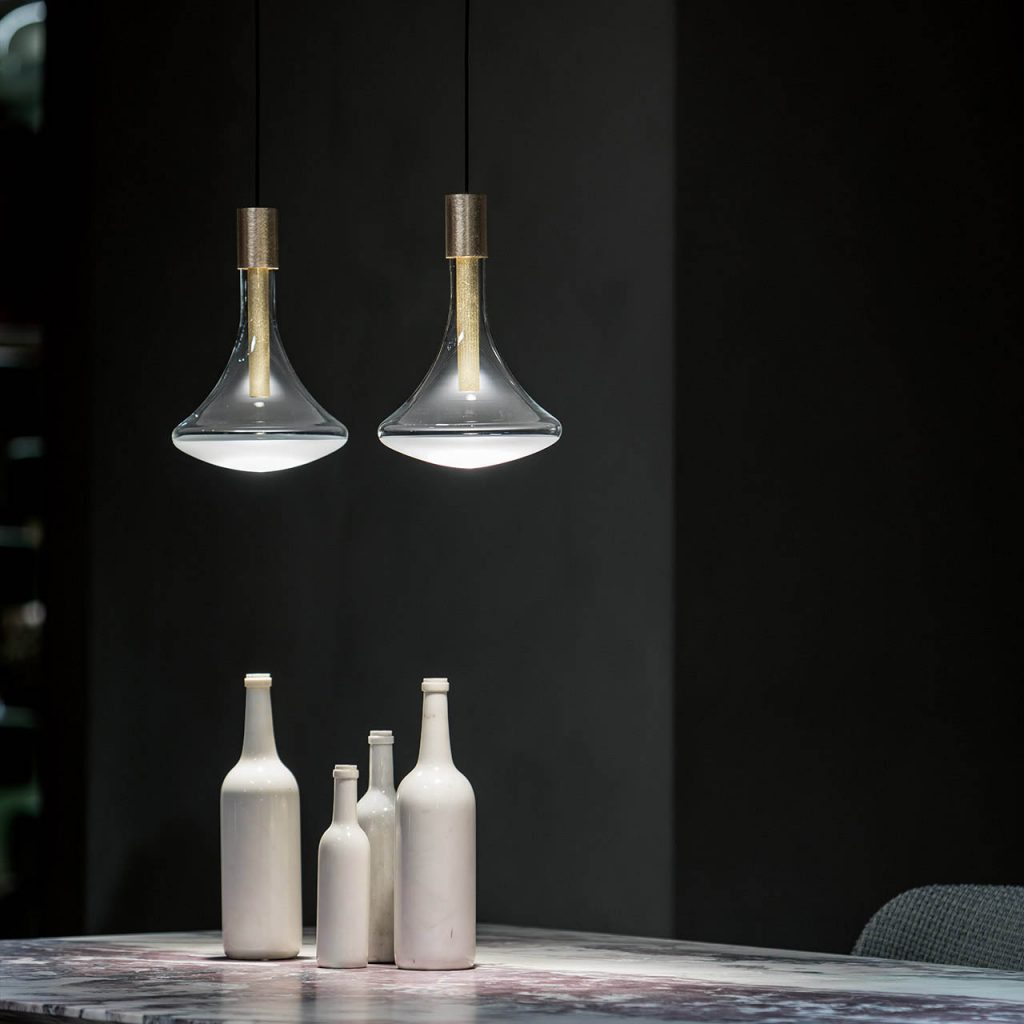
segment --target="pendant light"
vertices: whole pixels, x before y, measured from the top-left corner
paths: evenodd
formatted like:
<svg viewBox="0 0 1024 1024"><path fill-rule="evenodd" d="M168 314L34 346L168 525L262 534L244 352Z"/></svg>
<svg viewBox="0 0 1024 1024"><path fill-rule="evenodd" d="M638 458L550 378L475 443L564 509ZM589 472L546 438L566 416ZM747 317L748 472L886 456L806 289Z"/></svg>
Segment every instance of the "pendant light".
<svg viewBox="0 0 1024 1024"><path fill-rule="evenodd" d="M509 372L491 337L486 311L485 266L488 255L486 195L469 192L469 0L465 0L464 97L465 192L445 196L445 243L450 275L450 304L448 321L441 348L429 372L408 401L378 426L378 437L386 447L421 461L461 469L475 469L509 462L541 451L557 442L561 434L560 422L536 403Z"/></svg>
<svg viewBox="0 0 1024 1024"><path fill-rule="evenodd" d="M278 329L276 312L276 275L278 264L278 210L259 206L259 139L260 113L259 0L254 0L255 133L254 206L237 210L237 244L241 310L238 336L223 374L204 402L172 431L173 444L188 455L223 468L252 472L268 472L296 467L313 461L340 449L348 440L348 430L313 399L293 370L284 349Z"/></svg>

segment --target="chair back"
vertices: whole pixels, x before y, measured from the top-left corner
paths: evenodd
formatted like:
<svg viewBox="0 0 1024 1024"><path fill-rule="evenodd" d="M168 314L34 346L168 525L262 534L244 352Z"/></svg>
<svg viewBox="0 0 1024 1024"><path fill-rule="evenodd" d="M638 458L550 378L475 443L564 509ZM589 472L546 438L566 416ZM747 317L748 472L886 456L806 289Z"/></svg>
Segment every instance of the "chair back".
<svg viewBox="0 0 1024 1024"><path fill-rule="evenodd" d="M1024 971L1024 887L988 885L931 885L906 891L888 902L872 917L862 932L853 950L854 955L902 960L1008 970Z"/></svg>

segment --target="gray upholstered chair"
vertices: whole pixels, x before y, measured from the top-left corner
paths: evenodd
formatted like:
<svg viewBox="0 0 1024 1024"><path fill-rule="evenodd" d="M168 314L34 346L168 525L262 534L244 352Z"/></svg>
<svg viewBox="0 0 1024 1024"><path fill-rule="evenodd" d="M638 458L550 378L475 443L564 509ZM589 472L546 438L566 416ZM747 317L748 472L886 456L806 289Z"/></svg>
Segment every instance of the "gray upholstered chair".
<svg viewBox="0 0 1024 1024"><path fill-rule="evenodd" d="M853 955L1008 970L1024 971L1024 887L987 885L932 885L906 891L886 903L867 923L854 948Z"/></svg>

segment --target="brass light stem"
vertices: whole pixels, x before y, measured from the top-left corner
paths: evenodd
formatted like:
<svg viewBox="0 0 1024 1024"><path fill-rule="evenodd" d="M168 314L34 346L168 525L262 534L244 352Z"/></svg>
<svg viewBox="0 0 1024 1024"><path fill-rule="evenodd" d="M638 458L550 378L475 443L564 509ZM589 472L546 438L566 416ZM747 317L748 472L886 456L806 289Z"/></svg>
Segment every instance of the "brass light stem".
<svg viewBox="0 0 1024 1024"><path fill-rule="evenodd" d="M480 327L479 259L470 257L460 257L455 259L456 320L457 342L458 390L462 392L478 392L480 388L479 335Z"/></svg>
<svg viewBox="0 0 1024 1024"><path fill-rule="evenodd" d="M480 368L479 355L481 308L480 282L481 260L487 257L487 208L485 195L464 193L445 195L445 223L446 257L455 261L455 293L458 373L458 391L465 393L479 392L480 388Z"/></svg>
<svg viewBox="0 0 1024 1024"><path fill-rule="evenodd" d="M246 270L248 367L249 371L249 395L253 398L266 398L270 396L270 336L271 332L269 271L278 267L278 232L277 209L256 207L239 209L237 215L238 268Z"/></svg>
<svg viewBox="0 0 1024 1024"><path fill-rule="evenodd" d="M246 268L247 290L247 326L249 385L249 395L253 398L266 398L270 396L270 322L269 299L269 268Z"/></svg>

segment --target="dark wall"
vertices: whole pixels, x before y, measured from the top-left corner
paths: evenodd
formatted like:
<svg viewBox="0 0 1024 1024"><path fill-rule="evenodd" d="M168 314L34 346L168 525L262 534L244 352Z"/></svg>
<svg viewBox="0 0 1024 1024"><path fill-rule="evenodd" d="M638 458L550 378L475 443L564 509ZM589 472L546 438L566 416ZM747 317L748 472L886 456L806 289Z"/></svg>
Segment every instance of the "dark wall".
<svg viewBox="0 0 1024 1024"><path fill-rule="evenodd" d="M1021 424L1020 39L1009 4L759 4L715 1L682 5L678 17L678 676L677 714L678 822L677 933L684 937L847 951L870 912L902 888L937 881L1024 883L1018 828L1021 772Z"/></svg>
<svg viewBox="0 0 1024 1024"><path fill-rule="evenodd" d="M174 451L168 433L211 389L230 351L238 321L233 209L251 202L250 4L178 4L143 18L136 4L99 3L87 73L95 76L90 196L95 238L83 268L95 314L52 344L89 347L92 387L84 400L69 382L54 401L82 400L83 421L59 426L85 439L88 564L71 579L53 572L54 590L88 582L84 639L67 614L49 634L67 671L54 685L88 687L85 874L87 930L211 927L219 924L218 787L240 751L245 671L273 671L277 745L302 787L307 921L313 922L316 840L329 822L332 764L365 758L367 729L394 727L399 775L415 761L422 675L449 675L455 759L475 785L479 808L480 919L666 934L672 930L672 163L672 7L668 2L479 4L475 16L472 188L490 194L490 317L498 345L522 383L564 422L564 440L548 453L498 469L460 474L404 459L378 445L376 424L406 398L434 358L448 309L441 196L462 189L461 3L294 5L264 0L263 197L281 216L280 324L292 362L312 393L348 425L353 439L339 455L281 475L228 474Z"/></svg>
<svg viewBox="0 0 1024 1024"><path fill-rule="evenodd" d="M448 285L440 247L441 193L461 188L459 3L293 7L264 0L264 199L282 214L281 326L292 360L308 386L354 433L344 452L306 468L262 478L221 473L174 452L167 433L212 387L234 337L233 207L251 202L249 4L176 5L158 31L124 3L103 3L96 18L53 0L50 35L65 57L50 67L62 195L92 212L91 224L54 227L83 271L60 279L50 327L51 451L62 454L49 518L51 687L50 830L67 906L87 890L89 930L217 925L217 786L240 746L243 672L273 670L279 747L303 786L307 908L312 906L314 844L328 817L330 764L361 756L368 727L395 727L399 773L415 759L419 676L450 674L455 755L477 788L480 813L480 908L483 919L668 934L689 938L845 951L868 915L897 890L931 881L1022 882L1013 831L1020 779L1020 219L1019 43L1006 5L679 4L674 66L671 4L477 3L473 187L491 195L490 311L499 347L533 395L564 421L565 439L547 454L494 470L462 475L404 460L377 445L374 428L414 387L440 340ZM673 688L672 557L677 581L677 673ZM673 207L678 349L672 344ZM88 853L75 846L78 808ZM673 73L678 157L673 169Z"/></svg>

